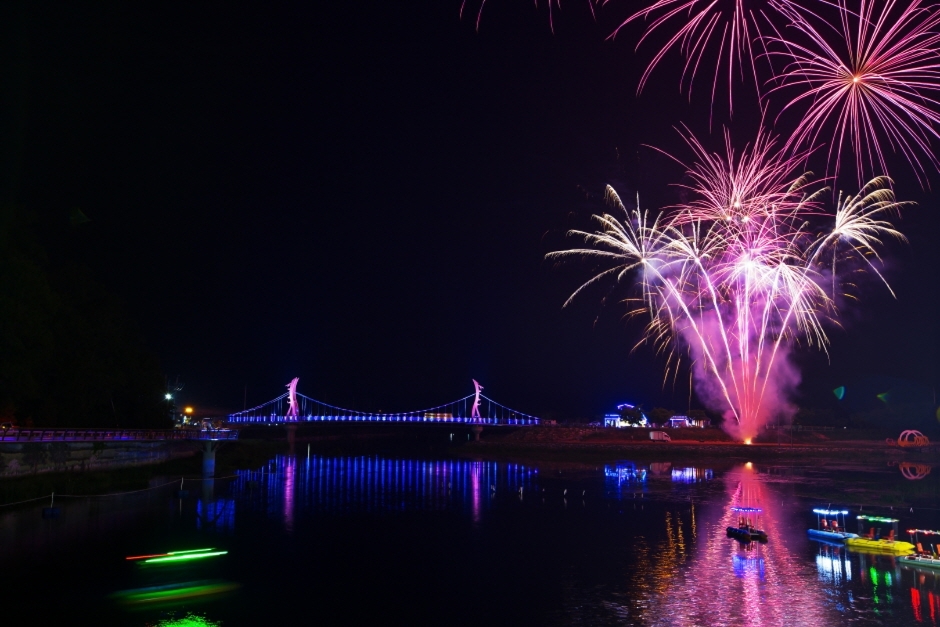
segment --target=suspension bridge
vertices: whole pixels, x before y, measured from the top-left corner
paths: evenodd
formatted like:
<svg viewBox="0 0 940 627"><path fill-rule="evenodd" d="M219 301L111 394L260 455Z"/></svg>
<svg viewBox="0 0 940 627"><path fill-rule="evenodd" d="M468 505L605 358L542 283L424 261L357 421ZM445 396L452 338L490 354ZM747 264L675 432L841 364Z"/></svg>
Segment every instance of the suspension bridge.
<svg viewBox="0 0 940 627"><path fill-rule="evenodd" d="M394 413L366 412L341 408L306 396L296 391L298 379L294 378L287 386L287 392L258 406L228 415L227 422L238 424L269 424L309 422L373 422L396 423L454 423L476 425L507 425L530 426L539 424L539 418L507 407L481 394L483 387L474 380L475 392L457 400L424 409Z"/></svg>

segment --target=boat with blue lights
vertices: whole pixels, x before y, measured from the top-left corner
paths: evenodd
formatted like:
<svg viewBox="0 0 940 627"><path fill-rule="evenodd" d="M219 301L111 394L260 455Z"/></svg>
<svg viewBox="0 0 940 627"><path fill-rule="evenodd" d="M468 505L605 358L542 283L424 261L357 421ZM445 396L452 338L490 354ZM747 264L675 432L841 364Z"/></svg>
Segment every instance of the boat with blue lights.
<svg viewBox="0 0 940 627"><path fill-rule="evenodd" d="M908 531L915 548L915 553L911 555L906 555L899 558L899 563L903 566L910 566L924 568L936 569L940 570L940 549L938 549L938 543L940 543L940 531L912 529ZM924 536L923 540L920 535Z"/></svg>
<svg viewBox="0 0 940 627"><path fill-rule="evenodd" d="M743 507L739 506L730 508L739 514L737 526L729 526L726 530L727 536L746 543L753 541L765 543L769 540L765 531L756 527L752 519L756 518L762 511L760 508L752 507Z"/></svg>
<svg viewBox="0 0 940 627"><path fill-rule="evenodd" d="M843 544L848 538L857 538L858 534L846 531L844 523L844 517L850 513L846 510L833 510L821 508L814 508L813 513L817 515L817 528L808 530L808 535L814 539Z"/></svg>
<svg viewBox="0 0 940 627"><path fill-rule="evenodd" d="M857 537L845 539L845 543L851 550L858 551L884 553L899 555L915 553L915 546L911 543L898 540L898 519L863 515L857 516L859 531ZM883 530L886 525L890 526L887 536L882 535ZM865 527L870 527L866 532Z"/></svg>

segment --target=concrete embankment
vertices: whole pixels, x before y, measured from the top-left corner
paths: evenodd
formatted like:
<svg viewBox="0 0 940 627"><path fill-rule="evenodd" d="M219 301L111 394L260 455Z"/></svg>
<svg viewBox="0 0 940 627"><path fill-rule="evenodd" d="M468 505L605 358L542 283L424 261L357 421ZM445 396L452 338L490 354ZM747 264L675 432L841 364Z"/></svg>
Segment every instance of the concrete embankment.
<svg viewBox="0 0 940 627"><path fill-rule="evenodd" d="M119 469L129 467L156 464L194 455L198 450L195 444L188 442L102 442L0 443L0 478L22 476L52 472L64 472Z"/></svg>
<svg viewBox="0 0 940 627"><path fill-rule="evenodd" d="M870 433L800 434L791 442L791 436L768 442L768 434L764 434L765 441L749 445L734 441L718 429L671 429L672 442L651 441L646 431L603 429L584 427L537 427L503 434L497 431L483 434L483 441L469 444L460 451L460 455L493 458L525 458L546 460L593 461L622 458L657 459L668 456L749 460L762 460L812 458L862 458L889 463L940 463L940 451L936 446L914 449L888 445L884 439L873 439Z"/></svg>

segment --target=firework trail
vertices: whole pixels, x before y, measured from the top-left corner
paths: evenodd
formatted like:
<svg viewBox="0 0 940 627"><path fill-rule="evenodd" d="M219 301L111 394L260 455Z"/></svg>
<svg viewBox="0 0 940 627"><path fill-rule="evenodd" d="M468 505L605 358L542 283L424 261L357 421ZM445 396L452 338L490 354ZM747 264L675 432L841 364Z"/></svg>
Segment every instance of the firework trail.
<svg viewBox="0 0 940 627"><path fill-rule="evenodd" d="M643 314L650 318L641 343L650 342L667 358L667 373L677 366L683 352L691 357L696 389L702 401L730 420L732 434L742 439L753 438L762 424L788 408L787 399L800 378L787 359L791 346L800 341L825 350L829 342L823 324L836 316L836 302L848 286L839 280L838 269L864 266L873 269L883 281L877 251L888 237L904 241L887 219L905 205L896 201L887 177L875 178L856 195L840 197L834 213L824 211L820 200L827 188L811 191L808 177L795 174L801 157L788 157L776 149L776 142L762 131L755 142L737 154L726 135L725 153L709 153L695 137L685 136L697 159L687 170L691 200L653 215L641 209L627 210L614 190L608 186L608 201L625 219L606 214L593 216L599 227L595 232L569 231L589 246L549 253L546 258L561 261L578 258L602 262L608 266L577 289L565 305L590 286L605 282L639 284L640 297L630 299L632 315Z"/></svg>
<svg viewBox="0 0 940 627"><path fill-rule="evenodd" d="M779 11L779 6L789 6L789 0L750 0L657 0L645 8L631 15L611 34L610 38L616 37L620 30L632 22L643 20L649 24L637 44L637 48L655 32L664 31L667 41L654 56L640 79L637 92L642 91L653 70L671 50L676 49L684 56L685 61L680 79L680 90L687 89L691 97L692 84L709 51L717 51L717 62L712 76L711 95L713 104L723 66L727 67L727 90L729 110L733 110L732 92L735 79L743 80L748 73L753 77L755 87L760 85L757 76L756 59L765 52L755 47L755 42L763 41L760 25L762 21L766 27L772 24L770 15ZM604 0L602 4L607 5L612 0Z"/></svg>
<svg viewBox="0 0 940 627"><path fill-rule="evenodd" d="M886 150L900 154L910 163L922 184L927 182L921 157L937 168L940 164L930 147L931 138L939 138L936 125L940 123L936 108L940 91L940 11L936 4L927 5L919 0L860 0L857 11L850 9L845 0L818 3L820 11L831 10L838 14L838 25L826 20L817 13L777 0L774 6L791 21L786 38L778 35L765 38L770 56L785 61L776 79L780 84L769 93L784 90L795 94L783 109L805 110L787 146L797 148L815 146L824 134L832 133L829 145L828 163L834 176L842 169L843 152L854 154L856 179L859 184L875 173L888 174Z"/></svg>
<svg viewBox="0 0 940 627"><path fill-rule="evenodd" d="M554 33L554 9L561 10L561 0L546 0L549 12L549 23L551 31ZM483 10L488 0L479 0L476 12L475 28L479 31L480 23L482 18ZM471 0L462 0L460 10L460 17L463 18L465 11L470 14L473 10L468 8L468 4L476 4ZM594 10L594 0L586 0L592 15L596 17ZM535 7L538 8L539 4L539 0L534 0Z"/></svg>

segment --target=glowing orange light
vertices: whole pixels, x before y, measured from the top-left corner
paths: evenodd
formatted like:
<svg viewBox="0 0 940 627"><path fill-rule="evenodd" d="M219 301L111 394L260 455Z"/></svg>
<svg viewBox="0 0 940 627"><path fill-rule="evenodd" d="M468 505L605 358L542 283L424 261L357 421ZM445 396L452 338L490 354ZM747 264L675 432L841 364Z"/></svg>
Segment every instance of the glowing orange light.
<svg viewBox="0 0 940 627"><path fill-rule="evenodd" d="M753 466L752 462L748 462L744 465L749 469L753 468Z"/></svg>
<svg viewBox="0 0 940 627"><path fill-rule="evenodd" d="M193 413L193 409L191 406L187 406L186 408L185 406L184 412L187 414L191 414Z"/></svg>
<svg viewBox="0 0 940 627"><path fill-rule="evenodd" d="M752 443L752 442L751 438L746 438L744 441L745 444L747 445L751 445Z"/></svg>

